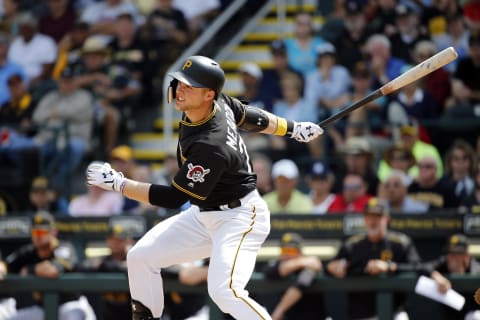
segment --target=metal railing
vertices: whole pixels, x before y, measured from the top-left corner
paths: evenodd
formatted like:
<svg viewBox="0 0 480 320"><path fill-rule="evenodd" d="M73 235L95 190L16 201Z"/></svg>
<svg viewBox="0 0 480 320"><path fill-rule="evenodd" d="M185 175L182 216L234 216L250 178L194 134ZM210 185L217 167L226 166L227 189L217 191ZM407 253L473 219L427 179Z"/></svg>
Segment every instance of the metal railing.
<svg viewBox="0 0 480 320"><path fill-rule="evenodd" d="M125 274L103 273L73 273L64 275L57 279L46 279L29 276L24 277L15 275L8 275L0 284L0 294L13 294L37 291L43 293L43 305L45 312L45 319L57 320L57 311L59 300L59 292L80 292L84 293L113 291L122 292L128 292L128 282ZM380 320L392 319L393 307L393 292L413 292L417 279L417 275L413 273L406 273L393 276L369 277L351 277L347 280L328 277L320 275L309 290L313 292L340 292L363 291L367 290L377 292L377 309ZM254 273L247 287L250 293L260 294L281 292L292 283L288 280L279 280L273 281L265 279L261 273ZM450 277L454 289L458 291L473 291L480 286L480 276L463 275ZM186 286L173 279L164 279L164 288L166 292L176 291L183 293L206 293L206 285ZM210 307L210 320L221 319L221 314L217 307ZM473 297L465 297L469 300Z"/></svg>

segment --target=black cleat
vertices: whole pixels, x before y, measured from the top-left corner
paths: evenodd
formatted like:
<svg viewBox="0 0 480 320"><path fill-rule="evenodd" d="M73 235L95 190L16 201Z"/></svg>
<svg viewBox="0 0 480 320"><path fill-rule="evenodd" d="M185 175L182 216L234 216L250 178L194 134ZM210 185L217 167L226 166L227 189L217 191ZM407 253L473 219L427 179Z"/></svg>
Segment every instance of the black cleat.
<svg viewBox="0 0 480 320"><path fill-rule="evenodd" d="M159 318L154 318L149 308L144 305L140 302L132 299L131 305L132 307L132 320L159 320Z"/></svg>

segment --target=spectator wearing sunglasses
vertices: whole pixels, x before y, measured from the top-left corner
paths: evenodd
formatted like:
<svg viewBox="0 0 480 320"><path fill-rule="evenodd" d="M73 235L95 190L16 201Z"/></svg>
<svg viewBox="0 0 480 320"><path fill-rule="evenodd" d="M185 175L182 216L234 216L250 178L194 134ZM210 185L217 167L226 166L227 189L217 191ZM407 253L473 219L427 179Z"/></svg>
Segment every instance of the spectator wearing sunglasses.
<svg viewBox="0 0 480 320"><path fill-rule="evenodd" d="M388 176L383 184L385 195L385 203L387 207L393 213L407 213L418 214L427 212L429 208L429 203L419 201L414 199L408 195L408 189L411 179L406 173L395 168Z"/></svg>
<svg viewBox="0 0 480 320"><path fill-rule="evenodd" d="M326 212L330 213L362 213L368 201L371 197L373 196L367 193L368 188L367 184L361 175L352 173L347 174L343 180L343 185L342 192L337 194Z"/></svg>
<svg viewBox="0 0 480 320"><path fill-rule="evenodd" d="M44 211L40 211L33 217L31 230L32 238L32 243L21 247L7 256L5 261L9 273L24 275L36 276L42 278L54 279L68 272L72 272L77 261L76 253L72 244L58 240L57 235L54 217L49 213ZM76 319L83 319L87 320L95 318L93 311L86 298L75 293L62 293L59 298L59 312L58 316L59 320ZM10 320L22 320L20 319L40 320L45 318L43 307L43 300L41 295L37 293L33 295L36 304L18 309L13 316L7 318ZM68 307L61 307L67 304L68 302Z"/></svg>
<svg viewBox="0 0 480 320"><path fill-rule="evenodd" d="M426 202L430 204L431 209L450 208L457 208L459 204L459 200L454 191L454 184L440 180L437 176L437 171L438 169L436 159L431 156L426 156L421 158L418 162L419 173L415 181L409 186L408 191L409 195L413 198L420 201Z"/></svg>

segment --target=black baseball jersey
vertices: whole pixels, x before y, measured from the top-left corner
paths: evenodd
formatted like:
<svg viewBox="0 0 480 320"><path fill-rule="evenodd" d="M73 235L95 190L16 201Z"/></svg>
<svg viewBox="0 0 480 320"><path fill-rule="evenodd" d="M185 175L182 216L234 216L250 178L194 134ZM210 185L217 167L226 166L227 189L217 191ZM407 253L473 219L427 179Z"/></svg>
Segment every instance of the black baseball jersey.
<svg viewBox="0 0 480 320"><path fill-rule="evenodd" d="M56 266L60 273L73 272L77 257L75 250L72 244L68 242L56 242L54 249L49 257L40 257L37 252L36 248L31 244L26 245L21 247L6 257L7 268L9 273L19 273L23 268L27 268L29 274L34 274L34 268L36 264L47 260ZM79 298L79 294L73 293L62 293L60 296L60 303L64 303L68 301L76 300ZM33 299L39 304L43 303L39 292L33 292Z"/></svg>
<svg viewBox="0 0 480 320"><path fill-rule="evenodd" d="M390 261L398 263L415 265L420 262L420 258L416 249L410 237L402 233L389 231L384 240L377 243L371 242L365 234L355 235L349 238L341 247L335 259L340 259L345 258L348 262L347 275L364 275L366 266L369 260L374 259L380 259L384 261ZM364 318L373 317L376 313L376 293L371 291L365 292L352 292L348 294L349 304L349 313L352 318ZM396 308L403 305L405 298L404 294L396 294L394 303Z"/></svg>
<svg viewBox="0 0 480 320"><path fill-rule="evenodd" d="M213 207L225 204L233 200L241 198L256 188L256 176L253 172L245 144L236 126L242 123L246 112L246 106L236 99L223 94L214 103L213 109L208 118L200 122L194 123L188 122L185 117L180 121L177 154L180 170L173 179L172 186L187 194L190 198L190 202L201 207Z"/></svg>

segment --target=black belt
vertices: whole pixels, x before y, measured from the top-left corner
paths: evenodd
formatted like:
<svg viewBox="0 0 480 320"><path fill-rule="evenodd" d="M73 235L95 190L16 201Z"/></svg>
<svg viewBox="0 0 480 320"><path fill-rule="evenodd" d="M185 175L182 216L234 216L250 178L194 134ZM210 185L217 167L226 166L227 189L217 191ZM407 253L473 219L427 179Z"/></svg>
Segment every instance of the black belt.
<svg viewBox="0 0 480 320"><path fill-rule="evenodd" d="M223 205L211 207L199 207L199 210L202 211L222 211L224 210L236 208L241 206L241 202L239 199L235 199Z"/></svg>

